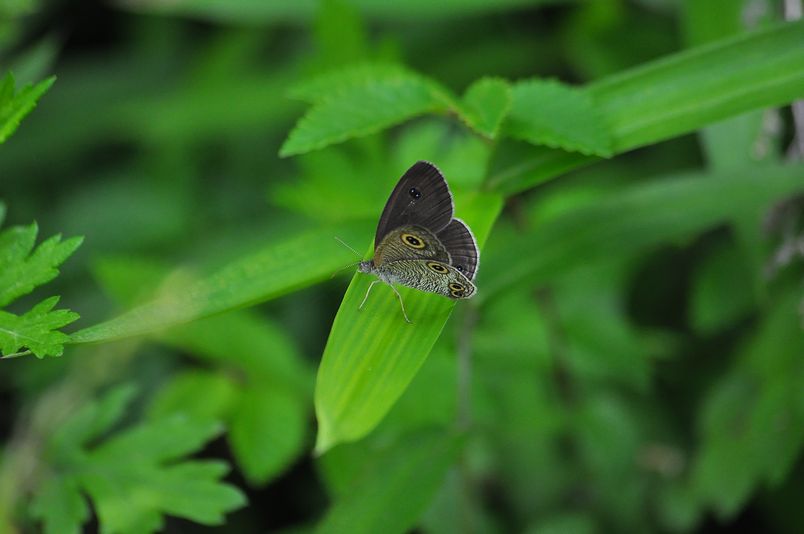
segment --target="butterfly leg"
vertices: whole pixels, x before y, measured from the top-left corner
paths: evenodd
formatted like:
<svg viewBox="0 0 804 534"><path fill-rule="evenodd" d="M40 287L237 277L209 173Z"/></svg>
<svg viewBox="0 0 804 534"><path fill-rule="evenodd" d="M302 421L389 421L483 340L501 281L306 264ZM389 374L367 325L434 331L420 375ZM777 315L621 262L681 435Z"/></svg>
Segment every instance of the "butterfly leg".
<svg viewBox="0 0 804 534"><path fill-rule="evenodd" d="M373 286L381 280L375 280L370 283L370 284L364 297L358 309L361 310L363 307L366 301Z"/></svg>
<svg viewBox="0 0 804 534"><path fill-rule="evenodd" d="M405 319L409 324L413 324L408 317L405 310L402 298L400 294L396 288L391 284L389 282L388 286L389 285L396 295L399 300L402 312Z"/></svg>

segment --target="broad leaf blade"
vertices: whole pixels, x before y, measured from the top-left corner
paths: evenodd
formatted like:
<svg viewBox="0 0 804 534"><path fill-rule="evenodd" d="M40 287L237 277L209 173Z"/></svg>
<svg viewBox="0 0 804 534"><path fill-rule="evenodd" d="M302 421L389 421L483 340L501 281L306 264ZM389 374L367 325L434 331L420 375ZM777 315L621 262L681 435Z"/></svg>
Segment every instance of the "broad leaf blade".
<svg viewBox="0 0 804 534"><path fill-rule="evenodd" d="M503 132L507 135L533 143L585 154L608 157L612 155L612 138L605 117L585 91L567 86L555 81L539 80L527 80L514 85L512 89L512 106Z"/></svg>
<svg viewBox="0 0 804 534"><path fill-rule="evenodd" d="M750 168L746 170L715 174L694 175L639 185L615 198L568 212L546 223L538 231L523 235L502 250L491 248L486 256L486 269L479 274L479 285L487 290L478 297L484 300L527 281L536 284L580 266L577 259L582 258L584 263L614 255L630 253L696 233L746 213L750 213L794 192L804 190L804 183L801 179L802 165L779 167ZM510 262L510 250L520 251L517 262Z"/></svg>
<svg viewBox="0 0 804 534"><path fill-rule="evenodd" d="M695 130L719 120L751 110L789 103L804 94L804 21L797 21L685 51L604 79L586 88L611 129L615 154ZM569 170L596 161L593 157L536 147L530 151L526 159L518 159L516 165L493 172L489 179L489 186L508 195L527 189Z"/></svg>
<svg viewBox="0 0 804 534"><path fill-rule="evenodd" d="M340 225L304 231L272 243L256 253L233 262L212 275L193 283L184 283L168 289L164 297L138 307L118 317L72 334L71 341L79 343L112 340L163 331L171 327L198 319L271 299L329 277L336 271L354 260L354 256L333 239L336 235L348 242L355 242L370 231L363 223L344 223Z"/></svg>
<svg viewBox="0 0 804 534"><path fill-rule="evenodd" d="M370 282L370 276L357 274L348 288L334 322L318 373L315 396L316 412L319 425L316 450L320 454L339 442L359 439L373 429L409 384L439 336L455 303L442 297L405 288L399 289L413 324L407 324L402 317L398 301L390 289L380 285L375 287L363 310L357 310ZM480 243L484 241L501 208L501 199L495 195L479 195L457 200L458 214L469 224ZM480 285L478 293L486 290Z"/></svg>

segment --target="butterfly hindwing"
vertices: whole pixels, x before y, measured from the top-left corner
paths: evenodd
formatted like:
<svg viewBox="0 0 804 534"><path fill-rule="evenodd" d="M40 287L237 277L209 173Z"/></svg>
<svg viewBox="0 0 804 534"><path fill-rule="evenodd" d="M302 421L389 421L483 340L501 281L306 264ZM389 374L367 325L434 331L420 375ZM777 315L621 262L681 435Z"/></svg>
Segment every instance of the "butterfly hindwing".
<svg viewBox="0 0 804 534"><path fill-rule="evenodd" d="M418 161L400 179L390 196L380 218L375 236L375 249L381 244L388 233L400 227L413 225L425 228L436 235L450 223L454 212L452 196L441 172L429 162Z"/></svg>
<svg viewBox="0 0 804 534"><path fill-rule="evenodd" d="M375 248L374 264L379 266L391 262L407 259L431 259L449 263L450 257L446 249L436 236L430 231L418 226L407 225L391 230Z"/></svg>
<svg viewBox="0 0 804 534"><path fill-rule="evenodd" d="M459 219L452 219L450 223L442 230L438 233L436 237L446 250L450 259L450 264L465 275L469 280L473 280L479 263L479 254L475 238L465 223Z"/></svg>
<svg viewBox="0 0 804 534"><path fill-rule="evenodd" d="M435 293L454 299L464 299L471 298L477 290L474 284L462 273L447 263L435 260L420 259L416 260L400 260L389 263L382 269L391 272L395 282L424 291Z"/></svg>

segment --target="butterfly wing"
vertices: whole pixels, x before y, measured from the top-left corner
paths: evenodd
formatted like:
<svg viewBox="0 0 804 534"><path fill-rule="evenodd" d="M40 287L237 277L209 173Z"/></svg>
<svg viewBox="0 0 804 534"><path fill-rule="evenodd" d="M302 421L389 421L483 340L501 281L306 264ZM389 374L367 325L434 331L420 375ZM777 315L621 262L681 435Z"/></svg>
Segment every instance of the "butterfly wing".
<svg viewBox="0 0 804 534"><path fill-rule="evenodd" d="M450 256L446 249L437 237L430 231L422 227L410 225L406 225L390 231L376 247L373 261L375 265L382 265L386 263L406 259L431 259L450 263Z"/></svg>
<svg viewBox="0 0 804 534"><path fill-rule="evenodd" d="M443 175L433 164L420 160L405 172L390 195L379 221L375 237L375 252L389 232L404 226L416 226L424 228L433 233L438 233L451 222L454 211L452 197Z"/></svg>
<svg viewBox="0 0 804 534"><path fill-rule="evenodd" d="M449 263L459 271L463 273L469 280L473 280L479 264L479 251L474 236L468 226L459 219L452 219L446 228L437 233L436 237L440 243L447 251L449 258Z"/></svg>
<svg viewBox="0 0 804 534"><path fill-rule="evenodd" d="M383 270L390 273L394 281L412 288L442 295L454 299L467 299L472 297L476 291L474 284L462 273L450 264L441 261L424 259L412 260L406 259L388 263Z"/></svg>

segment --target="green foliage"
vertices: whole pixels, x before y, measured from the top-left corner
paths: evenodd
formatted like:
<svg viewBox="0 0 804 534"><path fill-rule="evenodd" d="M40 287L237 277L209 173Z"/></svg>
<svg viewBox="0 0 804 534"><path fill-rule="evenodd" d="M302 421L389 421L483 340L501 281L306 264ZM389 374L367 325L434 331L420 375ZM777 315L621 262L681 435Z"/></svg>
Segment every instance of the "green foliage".
<svg viewBox="0 0 804 534"><path fill-rule="evenodd" d="M0 532L78 532L97 522L100 532L176 531L188 520L230 531L407 532L688 532L712 527L800 532L803 523L792 511L804 496L800 474L804 449L802 243L801 133L786 105L804 94L804 22L781 22L779 7L759 12L749 0L658 2L519 0L202 1L133 3L79 10L82 23L66 35L52 21L74 19L76 7L35 2L8 8L0 32L0 54L23 83L58 74L58 86L0 149L0 185L14 221L39 221L0 232L0 348L4 356L38 355L5 362L0 387L8 405L0 451ZM456 215L470 224L482 248L476 299L457 303L409 289L400 290L413 325L405 323L394 293L380 284L358 310L371 278L354 270L356 260L370 258L375 224L398 177L420 158L439 165L454 192ZM18 89L10 74L0 84L0 143L54 80ZM57 274L81 239L37 239L38 229L87 236L78 265ZM81 311L80 330L63 332L77 315L56 303ZM39 296L32 291L49 281L54 292ZM246 486L251 506L232 484Z"/></svg>
<svg viewBox="0 0 804 534"><path fill-rule="evenodd" d="M195 280L187 272L164 288L165 294L152 302L140 306L112 320L75 332L72 337L74 342L92 342L117 339L153 332L225 311L268 300L324 279L349 260L348 252L332 239L332 235L341 235L346 240L353 240L362 226L351 223L334 228L328 227L299 231L289 235L280 234L276 239L250 255L236 260L208 276Z"/></svg>
<svg viewBox="0 0 804 534"><path fill-rule="evenodd" d="M18 91L15 91L15 80L10 71L0 83L0 143L4 143L17 128L20 122L27 114L31 112L40 98L54 83L56 77L51 77L34 85L28 84Z"/></svg>
<svg viewBox="0 0 804 534"><path fill-rule="evenodd" d="M179 374L166 384L154 399L149 411L150 416L157 419L171 414L224 421L230 426L228 436L235 459L249 481L256 485L263 484L281 473L302 452L306 435L304 424L310 410L309 398L311 373L300 361L296 349L286 335L274 324L260 319L244 310L201 320L160 333L160 341L221 366L231 366L249 378L239 381L229 374L206 372L191 372ZM106 289L121 301L130 304L135 297L127 292L132 287L156 287L165 276L165 268L151 262L129 258L107 258L97 264L96 271Z"/></svg>
<svg viewBox="0 0 804 534"><path fill-rule="evenodd" d="M529 80L515 84L512 91L512 108L505 130L508 135L536 144L572 151L578 151L587 155L610 156L612 152L612 142L608 127L589 95L584 92L552 81Z"/></svg>
<svg viewBox="0 0 804 534"><path fill-rule="evenodd" d="M358 309L370 282L367 276L356 275L347 290L331 331L318 372L315 397L316 413L319 424L316 451L320 454L339 442L359 439L375 427L410 383L438 338L455 304L437 296L403 288L399 291L405 303L405 309L414 324L407 324L403 319L396 296L388 288L377 287L362 311ZM493 195L463 197L459 214L473 229L481 244L485 241L493 219L501 207L500 198Z"/></svg>
<svg viewBox="0 0 804 534"><path fill-rule="evenodd" d="M52 280L58 273L57 266L64 262L81 244L82 238L72 238L62 242L60 235L53 236L34 249L38 228L35 223L26 227L12 227L0 232L0 306L7 306L18 298L31 292L36 287ZM5 357L17 356L22 351L31 352L39 358L62 355L64 343L68 342L69 336L57 330L79 319L77 314L66 309L52 310L60 298L56 296L43 300L21 316L0 309L0 353ZM4 206L0 205L0 224L5 211Z"/></svg>
<svg viewBox="0 0 804 534"><path fill-rule="evenodd" d="M289 156L304 153L355 137L368 135L428 112L444 111L450 97L432 81L404 69L384 66L376 67L369 66L341 72L309 82L295 91L297 96L313 100L314 104L310 110L297 124L280 150L280 156Z"/></svg>
<svg viewBox="0 0 804 534"><path fill-rule="evenodd" d="M462 116L468 125L492 140L497 136L500 127L510 109L512 97L510 85L505 80L497 78L483 78L473 83L467 90L463 98Z"/></svg>
<svg viewBox="0 0 804 534"><path fill-rule="evenodd" d="M381 531L393 533L409 531L455 461L463 441L457 436L430 431L410 435L368 463L344 493L345 497L332 507L315 531L321 533L338 533L343 532L368 533Z"/></svg>
<svg viewBox="0 0 804 534"><path fill-rule="evenodd" d="M227 472L226 464L216 461L182 461L183 457L197 450L221 430L218 424L175 416L147 422L110 434L111 430L119 424L135 392L131 387L118 387L99 400L88 403L66 420L47 443L50 473L35 498L32 510L37 518L42 519L46 532L78 532L89 515L84 493L91 499L104 533L153 532L163 527L163 515L174 515L210 525L222 523L224 513L242 506L245 502L242 493L218 480Z"/></svg>

